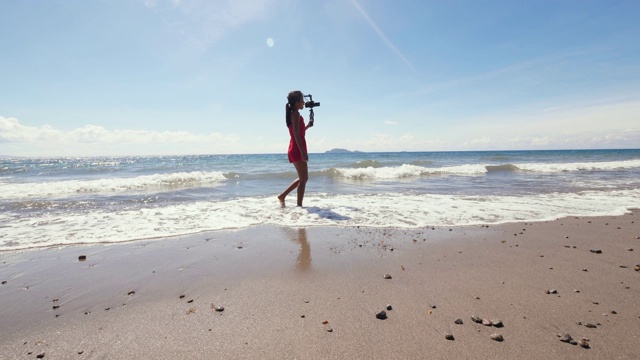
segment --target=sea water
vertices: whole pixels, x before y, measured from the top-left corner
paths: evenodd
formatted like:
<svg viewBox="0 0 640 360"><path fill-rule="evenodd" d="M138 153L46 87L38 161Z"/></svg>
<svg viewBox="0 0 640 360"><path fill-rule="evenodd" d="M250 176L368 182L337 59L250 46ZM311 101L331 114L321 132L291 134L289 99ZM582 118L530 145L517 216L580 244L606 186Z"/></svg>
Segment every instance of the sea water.
<svg viewBox="0 0 640 360"><path fill-rule="evenodd" d="M619 150L438 152L342 153L309 154L309 176L303 208L296 207L296 191L289 194L286 207L281 208L276 197L298 176L284 154L25 158L0 158L0 251L59 245L106 243L166 237L226 229L238 229L260 225L304 227L315 226L359 226L413 228L547 220L567 216L620 215L640 206L640 150Z"/></svg>

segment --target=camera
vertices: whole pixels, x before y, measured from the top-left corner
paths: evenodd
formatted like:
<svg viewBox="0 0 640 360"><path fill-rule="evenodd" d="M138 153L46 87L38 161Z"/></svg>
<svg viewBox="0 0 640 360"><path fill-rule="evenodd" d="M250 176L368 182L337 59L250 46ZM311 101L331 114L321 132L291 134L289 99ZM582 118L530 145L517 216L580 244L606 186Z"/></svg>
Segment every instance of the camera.
<svg viewBox="0 0 640 360"><path fill-rule="evenodd" d="M305 101L305 108L309 108L312 109L315 107L321 106L319 102L314 102L311 94L307 94L309 95L303 95L304 98L309 98L309 101Z"/></svg>

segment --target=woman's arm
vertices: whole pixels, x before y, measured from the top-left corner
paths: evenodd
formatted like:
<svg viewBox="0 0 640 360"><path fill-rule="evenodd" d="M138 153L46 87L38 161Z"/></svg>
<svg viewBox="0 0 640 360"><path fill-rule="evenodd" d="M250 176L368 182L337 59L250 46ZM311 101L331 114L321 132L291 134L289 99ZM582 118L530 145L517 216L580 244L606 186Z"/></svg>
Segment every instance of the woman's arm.
<svg viewBox="0 0 640 360"><path fill-rule="evenodd" d="M299 132L299 128L300 116L298 111L291 111L291 124L293 128L294 139L299 149L303 159L308 162L308 155L305 149L305 147Z"/></svg>

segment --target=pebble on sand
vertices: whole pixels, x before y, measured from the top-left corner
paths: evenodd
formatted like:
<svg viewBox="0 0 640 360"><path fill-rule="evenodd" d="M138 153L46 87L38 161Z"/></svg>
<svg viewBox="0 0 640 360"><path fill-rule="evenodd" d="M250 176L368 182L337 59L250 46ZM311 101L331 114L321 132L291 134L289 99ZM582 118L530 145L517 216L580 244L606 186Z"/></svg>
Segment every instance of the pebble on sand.
<svg viewBox="0 0 640 360"><path fill-rule="evenodd" d="M453 341L454 340L455 340L454 336L451 334L445 332L445 339Z"/></svg>
<svg viewBox="0 0 640 360"><path fill-rule="evenodd" d="M598 249L591 249L590 251L591 253L600 254L602 253L602 250Z"/></svg>
<svg viewBox="0 0 640 360"><path fill-rule="evenodd" d="M80 255L78 258L79 261L85 261L86 259L86 255Z"/></svg>
<svg viewBox="0 0 640 360"><path fill-rule="evenodd" d="M503 336L501 334L493 333L495 334L491 334L490 337L491 339L496 341L501 342L504 340Z"/></svg>
<svg viewBox="0 0 640 360"><path fill-rule="evenodd" d="M386 312L385 311L381 311L379 312L375 315L377 319L383 320L387 318Z"/></svg>
<svg viewBox="0 0 640 360"><path fill-rule="evenodd" d="M589 341L590 340L586 338L582 338L577 341L577 344L582 347L587 349L590 348Z"/></svg>
<svg viewBox="0 0 640 360"><path fill-rule="evenodd" d="M567 333L565 333L561 335L559 334L558 336L560 341L563 342L570 343L573 339L571 335Z"/></svg>
<svg viewBox="0 0 640 360"><path fill-rule="evenodd" d="M390 274L386 273L385 273L383 277L385 278L383 279L392 279L392 276Z"/></svg>

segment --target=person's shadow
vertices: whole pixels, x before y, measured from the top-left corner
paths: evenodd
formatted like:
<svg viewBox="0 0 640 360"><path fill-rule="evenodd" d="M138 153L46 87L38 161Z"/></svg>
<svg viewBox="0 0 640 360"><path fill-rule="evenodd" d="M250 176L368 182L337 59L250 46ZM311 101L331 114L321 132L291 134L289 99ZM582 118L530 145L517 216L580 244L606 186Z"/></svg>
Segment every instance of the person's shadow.
<svg viewBox="0 0 640 360"><path fill-rule="evenodd" d="M306 228L300 228L296 229L288 228L283 228L291 240L296 243L300 244L300 251L296 260L295 266L295 270L299 272L306 272L310 270L312 258L311 257L311 249L307 239L307 235Z"/></svg>
<svg viewBox="0 0 640 360"><path fill-rule="evenodd" d="M343 221L344 220L349 220L352 218L337 213L331 210L317 207L313 206L315 207L305 207L306 210L310 213L315 214L321 217L322 218L333 220Z"/></svg>

